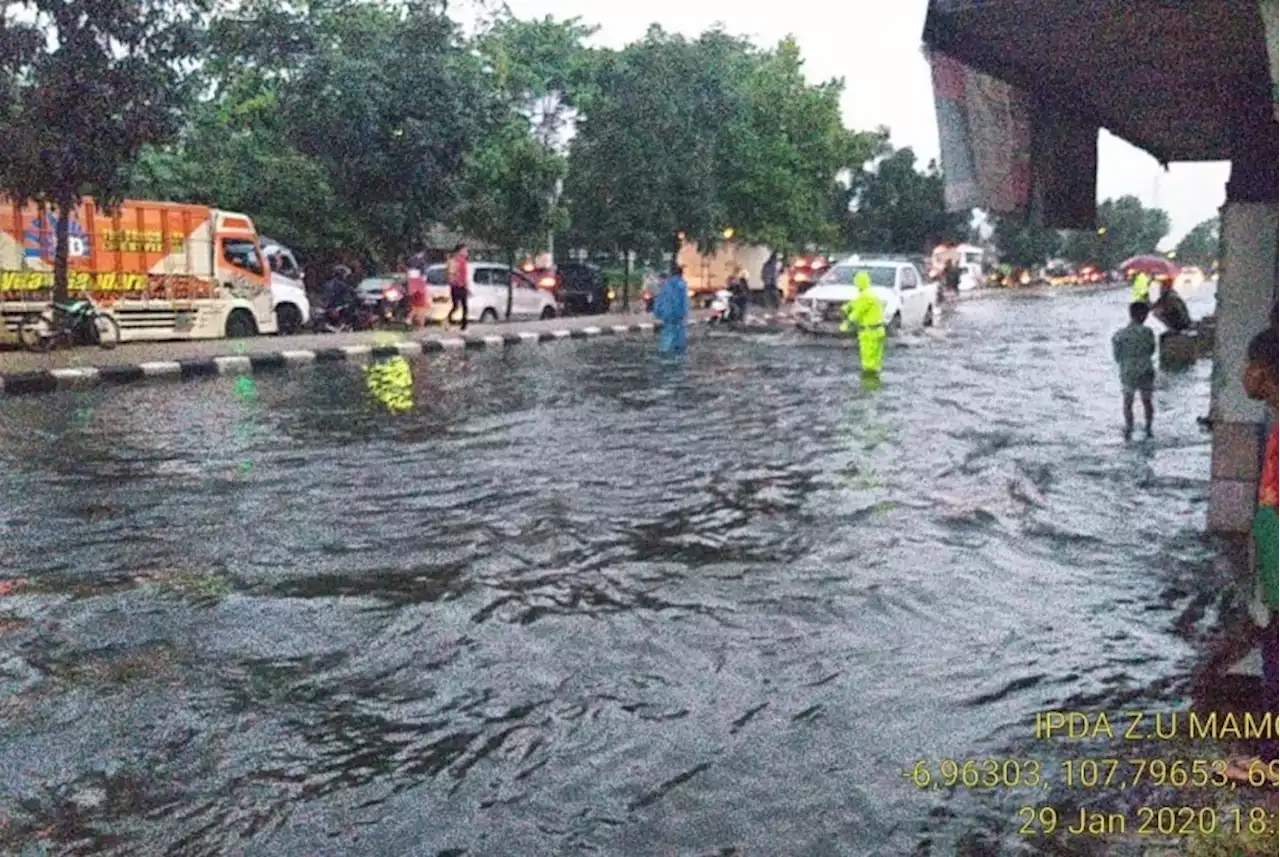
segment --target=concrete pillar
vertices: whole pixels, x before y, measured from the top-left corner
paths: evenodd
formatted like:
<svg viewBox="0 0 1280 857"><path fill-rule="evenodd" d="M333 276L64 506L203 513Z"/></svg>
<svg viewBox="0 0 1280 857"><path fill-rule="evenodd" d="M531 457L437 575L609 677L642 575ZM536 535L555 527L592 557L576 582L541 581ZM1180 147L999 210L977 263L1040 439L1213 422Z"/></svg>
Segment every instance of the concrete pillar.
<svg viewBox="0 0 1280 857"><path fill-rule="evenodd" d="M1211 408L1214 420L1211 481L1208 514L1208 530L1221 533L1247 533L1254 515L1264 430L1267 413L1265 406L1247 399L1240 382L1249 340L1267 327L1276 298L1278 214L1276 202L1229 202L1222 208L1221 239L1223 248L1217 292Z"/></svg>

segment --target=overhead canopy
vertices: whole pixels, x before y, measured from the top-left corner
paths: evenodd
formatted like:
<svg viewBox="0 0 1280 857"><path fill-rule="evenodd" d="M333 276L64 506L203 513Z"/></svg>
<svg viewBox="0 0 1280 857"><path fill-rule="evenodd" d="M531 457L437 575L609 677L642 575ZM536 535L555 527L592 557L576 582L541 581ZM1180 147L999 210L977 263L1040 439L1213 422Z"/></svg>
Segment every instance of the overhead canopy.
<svg viewBox="0 0 1280 857"><path fill-rule="evenodd" d="M1275 125L1274 79L1268 41L1274 50L1275 21L1265 22L1259 0L931 0L923 38L933 58L944 170L972 173L965 187L952 187L949 201L955 208L995 201L992 210L1020 211L1038 198L1051 225L1085 226L1082 205L1068 185L1093 178L1082 170L1096 171L1096 152L1081 151L1081 132L1094 135L1100 126L1155 156L1161 162L1230 160L1240 155L1241 139L1257 141L1257 130L1242 134L1242 126ZM1001 136L984 142L1009 149L999 158L973 156L973 136L994 123ZM1001 194L992 191L991 164L997 160L1014 174ZM1074 166L1055 175L1048 163L1063 148L1071 150ZM964 136L970 152L958 156L957 134ZM1275 0L1261 0L1274 18ZM962 131L953 119L963 114Z"/></svg>

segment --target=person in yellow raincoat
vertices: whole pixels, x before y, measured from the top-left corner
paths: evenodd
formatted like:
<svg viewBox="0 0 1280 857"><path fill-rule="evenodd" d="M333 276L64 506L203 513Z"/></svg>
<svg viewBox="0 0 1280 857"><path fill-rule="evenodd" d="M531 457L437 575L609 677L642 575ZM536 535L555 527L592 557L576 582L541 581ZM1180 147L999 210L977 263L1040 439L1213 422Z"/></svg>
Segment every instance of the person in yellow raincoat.
<svg viewBox="0 0 1280 857"><path fill-rule="evenodd" d="M840 328L842 333L856 327L863 373L871 375L879 375L882 366L886 334L883 306L879 298L872 293L870 275L865 271L859 271L853 280L858 294L842 307L845 319Z"/></svg>
<svg viewBox="0 0 1280 857"><path fill-rule="evenodd" d="M1138 302L1149 303L1151 282L1150 276L1143 272L1138 272L1135 277L1133 282L1131 294L1131 303Z"/></svg>

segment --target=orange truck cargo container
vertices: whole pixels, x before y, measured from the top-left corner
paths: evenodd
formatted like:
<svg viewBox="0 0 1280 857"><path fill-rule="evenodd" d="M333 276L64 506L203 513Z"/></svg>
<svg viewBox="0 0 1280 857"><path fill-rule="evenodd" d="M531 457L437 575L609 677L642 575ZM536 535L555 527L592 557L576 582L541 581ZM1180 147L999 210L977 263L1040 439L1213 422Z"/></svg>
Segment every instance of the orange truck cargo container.
<svg viewBox="0 0 1280 857"><path fill-rule="evenodd" d="M122 340L202 339L276 332L277 323L272 306L270 276L252 220L244 215L192 204L128 200L110 214L88 198L72 212L68 228L68 283L70 298L87 298L119 322ZM54 264L56 212L33 204L21 206L0 198L0 312L7 327L15 329L23 315L47 308L51 298Z"/></svg>

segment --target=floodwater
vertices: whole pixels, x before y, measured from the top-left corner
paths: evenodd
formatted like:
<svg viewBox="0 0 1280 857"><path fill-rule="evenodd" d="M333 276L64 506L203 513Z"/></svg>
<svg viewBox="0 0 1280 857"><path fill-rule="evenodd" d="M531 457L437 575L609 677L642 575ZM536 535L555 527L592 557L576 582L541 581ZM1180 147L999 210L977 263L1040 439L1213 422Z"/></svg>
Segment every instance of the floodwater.
<svg viewBox="0 0 1280 857"><path fill-rule="evenodd" d="M861 386L852 350L800 342L794 334L693 336L686 360L658 359L651 338L604 339L434 357L412 365L412 392L379 402L359 367L327 366L275 376L70 393L5 401L0 408L0 593L0 828L0 848L16 854L497 856L1022 854L1038 846L1018 833L1017 808L1061 793L917 789L905 775L919 759L1058 758L1070 751L1032 736L1036 711L1183 708L1187 673L1218 613L1222 573L1203 537L1209 442L1194 420L1208 411L1208 364L1158 380L1156 440L1124 445L1108 337L1126 318L1123 292L968 301L938 331L890 347L882 389Z"/></svg>

